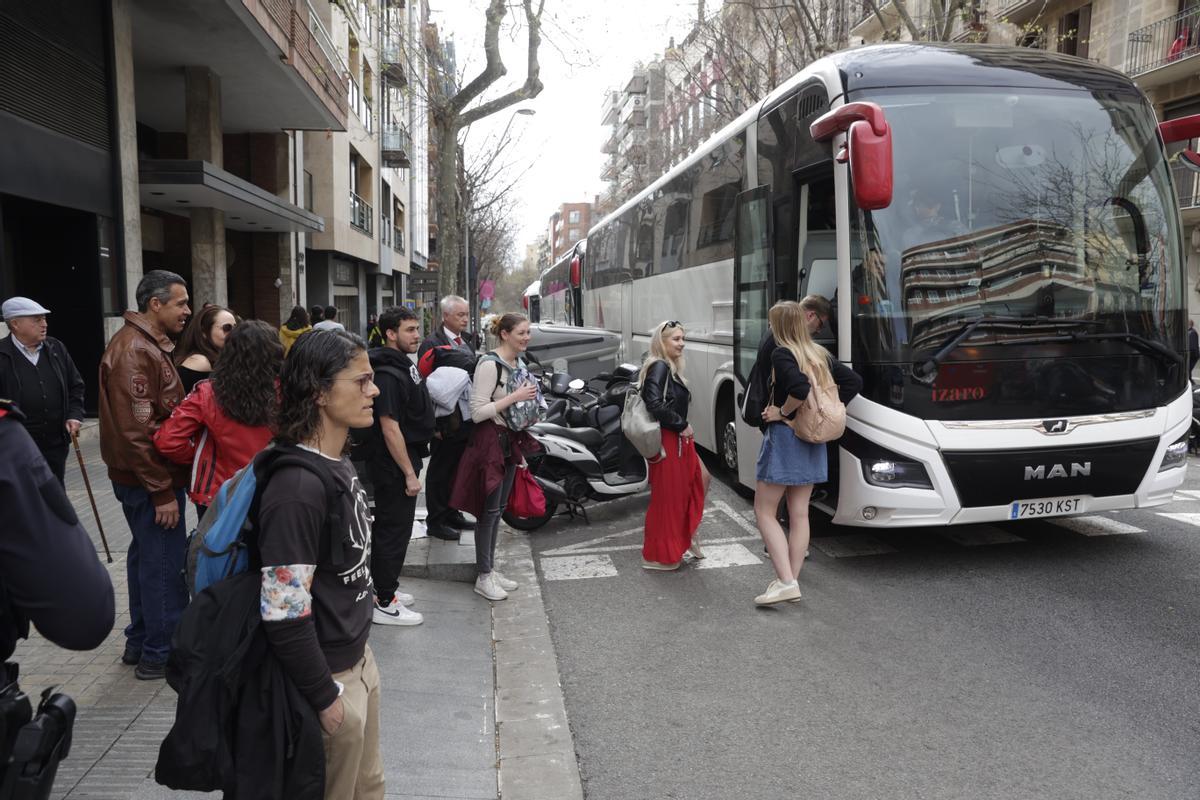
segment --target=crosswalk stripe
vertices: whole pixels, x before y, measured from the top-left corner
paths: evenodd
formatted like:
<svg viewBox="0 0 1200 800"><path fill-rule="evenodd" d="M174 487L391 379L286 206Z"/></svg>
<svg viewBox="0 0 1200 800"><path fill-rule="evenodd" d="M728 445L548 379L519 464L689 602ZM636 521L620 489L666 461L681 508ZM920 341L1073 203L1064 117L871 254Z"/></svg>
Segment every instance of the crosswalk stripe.
<svg viewBox="0 0 1200 800"><path fill-rule="evenodd" d="M863 534L832 537L825 537L815 538L810 541L811 546L830 557L837 558L854 557L887 554L898 552L895 548L870 535Z"/></svg>
<svg viewBox="0 0 1200 800"><path fill-rule="evenodd" d="M710 569L740 566L758 565L762 563L761 559L755 555L742 544L734 544L709 546L702 543L705 558L695 563L696 569Z"/></svg>
<svg viewBox="0 0 1200 800"><path fill-rule="evenodd" d="M950 541L965 547L982 546L1022 542L1026 540L1021 537L992 526L982 525L953 528L940 532L940 536Z"/></svg>
<svg viewBox="0 0 1200 800"><path fill-rule="evenodd" d="M1164 512L1159 512L1158 516L1170 519L1174 521L1194 526L1200 527L1200 513L1186 513Z"/></svg>
<svg viewBox="0 0 1200 800"><path fill-rule="evenodd" d="M1053 525L1090 537L1099 536L1144 533L1144 529L1123 523L1109 517L1092 515L1056 520Z"/></svg>
<svg viewBox="0 0 1200 800"><path fill-rule="evenodd" d="M607 577L614 577L618 574L610 556L605 554L589 554L576 556L544 557L540 561L545 579L550 581Z"/></svg>
<svg viewBox="0 0 1200 800"><path fill-rule="evenodd" d="M1181 489L1176 491L1175 494L1191 500L1200 501L1200 491L1194 490L1185 490Z"/></svg>

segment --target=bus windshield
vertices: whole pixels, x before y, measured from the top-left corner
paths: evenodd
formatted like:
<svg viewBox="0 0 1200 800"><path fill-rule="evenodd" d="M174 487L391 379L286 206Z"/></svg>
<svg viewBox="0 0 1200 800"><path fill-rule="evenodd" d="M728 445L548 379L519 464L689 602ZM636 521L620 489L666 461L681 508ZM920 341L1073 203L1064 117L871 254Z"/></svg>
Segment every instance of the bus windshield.
<svg viewBox="0 0 1200 800"><path fill-rule="evenodd" d="M961 91L908 89L862 97L883 106L893 133L894 197L889 208L871 212L856 210L852 270L855 347L869 362L926 365L934 354L948 361L1062 356L1089 356L1172 354L1183 346L1184 302L1177 216L1167 167L1151 109L1137 95L972 87Z"/></svg>

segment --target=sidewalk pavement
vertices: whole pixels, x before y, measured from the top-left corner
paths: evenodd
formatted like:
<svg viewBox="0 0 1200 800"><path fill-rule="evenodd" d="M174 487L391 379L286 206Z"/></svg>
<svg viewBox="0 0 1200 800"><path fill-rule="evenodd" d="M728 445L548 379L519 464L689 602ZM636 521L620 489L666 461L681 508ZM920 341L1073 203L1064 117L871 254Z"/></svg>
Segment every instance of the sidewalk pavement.
<svg viewBox="0 0 1200 800"><path fill-rule="evenodd" d="M370 641L381 670L383 686L381 738L388 798L395 800L469 799L570 800L583 797L545 612L527 537L504 531L497 557L508 575L523 584L508 600L492 606L472 592L473 550L469 536L461 543L417 539L402 587L416 596L416 606L427 622L415 628L373 627ZM21 665L21 686L32 696L50 684L74 698L79 708L71 752L61 765L52 798L187 798L219 795L171 792L153 782L153 771L159 745L174 720L175 694L163 681L138 681L120 661L128 615L124 557L131 537L99 456L99 442L92 431L86 431L81 442L98 508L114 559L108 567L116 592L117 619L112 633L99 649L81 654L57 648L33 631L13 656ZM67 467L67 492L103 560L103 550L74 453ZM188 527L195 525L194 510L188 506Z"/></svg>

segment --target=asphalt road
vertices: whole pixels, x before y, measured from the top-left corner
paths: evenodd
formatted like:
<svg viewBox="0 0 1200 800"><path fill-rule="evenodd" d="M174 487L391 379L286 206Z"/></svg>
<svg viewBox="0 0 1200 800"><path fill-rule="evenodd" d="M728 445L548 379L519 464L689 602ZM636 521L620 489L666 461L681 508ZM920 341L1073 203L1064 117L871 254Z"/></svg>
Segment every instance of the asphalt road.
<svg viewBox="0 0 1200 800"><path fill-rule="evenodd" d="M752 601L773 576L751 522L750 503L715 480L701 532L711 556L702 568L687 565L676 573L648 573L639 568L644 496L591 507L591 525L557 519L532 537L586 793L589 800L676 798L954 799L1076 798L1200 799L1200 491L1154 511L1134 511L1060 524L1046 521L956 529L873 533L833 527L817 516L811 557L801 576L802 602L761 610ZM1200 490L1200 464L1193 463L1189 487Z"/></svg>

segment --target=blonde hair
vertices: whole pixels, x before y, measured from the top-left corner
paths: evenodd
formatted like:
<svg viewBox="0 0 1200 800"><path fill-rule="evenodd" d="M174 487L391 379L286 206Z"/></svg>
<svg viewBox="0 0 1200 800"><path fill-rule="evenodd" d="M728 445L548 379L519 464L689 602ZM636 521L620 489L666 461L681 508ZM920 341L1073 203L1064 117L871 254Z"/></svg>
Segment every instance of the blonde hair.
<svg viewBox="0 0 1200 800"><path fill-rule="evenodd" d="M682 325L676 321L668 321L664 320L653 329L650 339L648 355L639 373L639 384L643 383L650 367L655 361L665 361L668 365L673 376L686 386L686 381L683 375L684 361L683 357L673 358L667 352L665 343L669 330L671 335L677 330L684 332Z"/></svg>
<svg viewBox="0 0 1200 800"><path fill-rule="evenodd" d="M768 321L777 345L788 349L795 358L799 367L815 387L825 387L834 383L829 366L831 355L827 349L813 341L807 327L802 304L794 301L779 301L768 311Z"/></svg>

